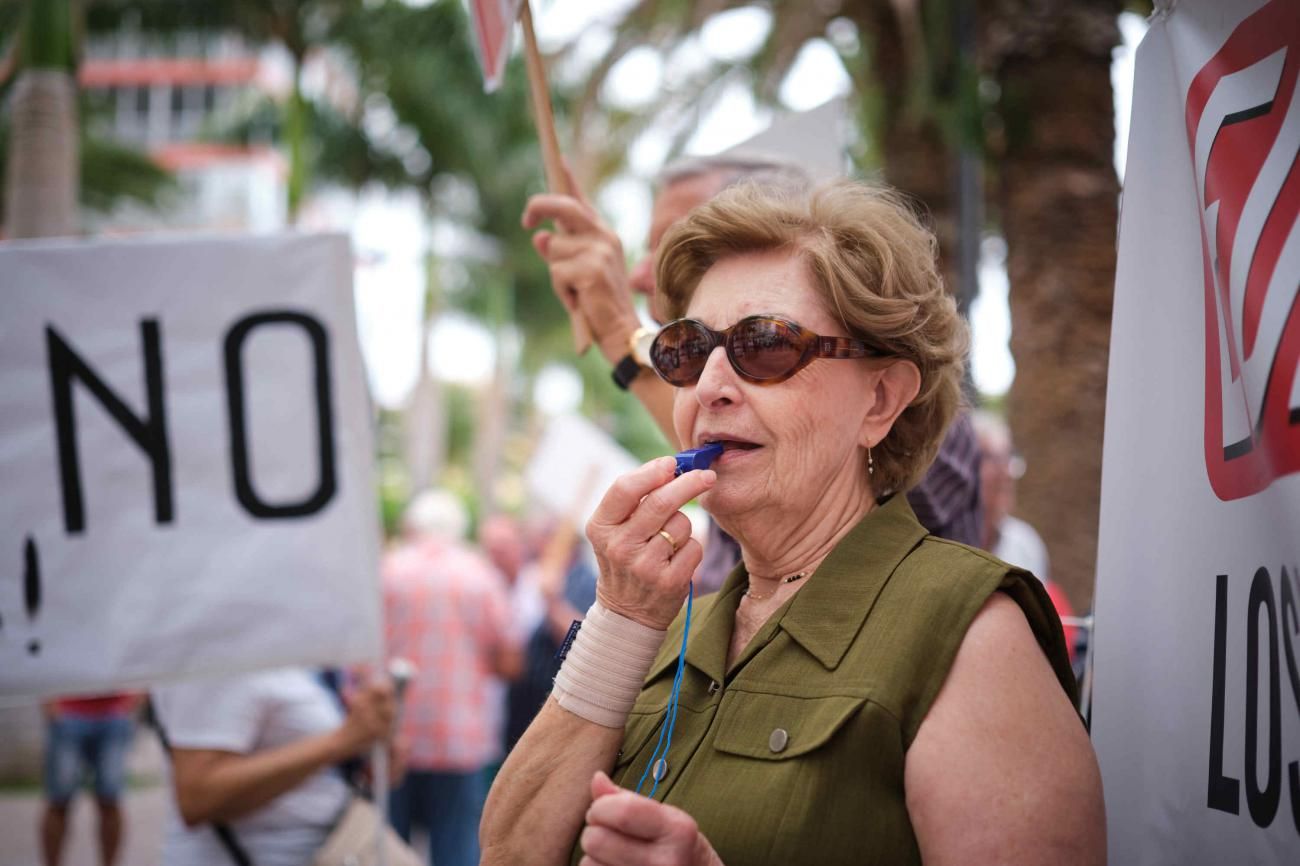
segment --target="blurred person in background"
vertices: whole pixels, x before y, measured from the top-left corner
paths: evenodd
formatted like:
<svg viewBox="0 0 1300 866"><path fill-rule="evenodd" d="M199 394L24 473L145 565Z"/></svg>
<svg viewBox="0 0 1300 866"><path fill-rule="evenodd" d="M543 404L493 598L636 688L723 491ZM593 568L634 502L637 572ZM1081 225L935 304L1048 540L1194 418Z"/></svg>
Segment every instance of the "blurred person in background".
<svg viewBox="0 0 1300 866"><path fill-rule="evenodd" d="M522 668L519 676L508 682L496 681L493 687L499 692L497 699L503 707L501 739L504 751L488 767L486 783L489 787L504 755L512 746L511 728L514 721L513 696L529 679L529 654L527 648L531 637L546 616L547 605L540 586L538 565L528 549L524 528L520 521L510 515L499 513L483 519L479 525L478 540L480 548L505 580L509 604L510 639L523 653Z"/></svg>
<svg viewBox="0 0 1300 866"><path fill-rule="evenodd" d="M530 560L525 568L527 582L534 587L539 606L535 617L530 618L524 642L524 669L519 679L509 685L505 746L507 752L512 749L546 701L560 664L556 656L572 623L583 619L584 613L596 598L596 574L591 561L591 552L583 539L564 521L549 517L539 517L530 522L528 530Z"/></svg>
<svg viewBox="0 0 1300 866"><path fill-rule="evenodd" d="M368 752L374 744L391 741L395 709L393 690L385 681L360 686L349 695L345 713L321 676L306 667L286 668L157 686L151 692L155 718L171 757L173 801L161 859L168 866L211 866L250 863L259 866L306 866L320 849L347 809L353 795L337 765Z"/></svg>
<svg viewBox="0 0 1300 866"><path fill-rule="evenodd" d="M1106 848L1100 773L1083 723L1071 704L1075 689L1059 624L1042 584L1022 570L926 532L901 494L923 476L960 404L967 331L937 272L934 236L895 194L859 184L840 183L800 195L749 185L725 191L666 235L657 278L670 316L652 351L657 372L675 386L674 419L682 443L723 442L725 451L711 469L674 476L674 460L661 457L617 479L586 528L600 566L597 598L564 661L551 698L504 765L483 814L484 864L560 864L582 853L587 863L725 864L1102 863ZM719 592L682 607L703 553L681 508L695 497L742 546L743 560Z"/></svg>
<svg viewBox="0 0 1300 866"><path fill-rule="evenodd" d="M98 816L99 861L105 866L116 863L121 844L124 820L121 805L126 779L126 758L135 730L135 718L140 702L138 694L121 693L99 696L62 698L44 704L47 726L44 783L46 801L41 823L41 842L45 866L61 866L70 806L88 771L92 777Z"/></svg>
<svg viewBox="0 0 1300 866"><path fill-rule="evenodd" d="M429 833L431 862L443 866L472 866L479 861L477 830L487 787L485 771L502 755L504 695L499 682L519 677L523 657L512 627L510 601L504 580L486 557L463 542L469 521L461 502L447 490L429 490L418 494L403 513L403 540L385 556L382 568L385 605L385 631L388 656L409 659L418 671L406 689L399 736L407 752L407 773L391 799L391 819L398 834L409 841L413 826L423 826Z"/></svg>
<svg viewBox="0 0 1300 866"><path fill-rule="evenodd" d="M556 293L572 291L598 348L613 367L612 378L622 388L631 391L644 405L674 448L678 445L671 418L673 389L653 374L648 352L658 328L643 327L633 301L633 293L645 296L649 312L657 324L665 321L662 302L656 294L655 269L659 245L666 232L694 210L736 183L756 183L783 190L800 191L811 188L812 178L798 165L761 155L723 155L714 157L688 158L667 167L657 179L646 253L629 272L619 238L580 192L573 196L550 193L531 196L522 217L525 228L535 228L548 219L563 231L539 230L533 236L534 247L546 261ZM920 522L934 534L974 546L980 544L982 515L979 490L979 452L969 419L963 411L953 423L926 477L906 494ZM739 546L711 520L704 544L705 558L695 579L697 595L717 590L740 557ZM569 174L570 189L579 190L576 180Z"/></svg>
<svg viewBox="0 0 1300 866"><path fill-rule="evenodd" d="M1012 514L1016 506L1016 482L1024 473L1024 461L1014 450L1009 425L999 416L984 409L971 413L980 453L980 484L983 513L983 537L979 546L1006 562L1031 572L1044 584L1060 617L1073 617L1074 613L1066 594L1050 577L1050 562L1046 545L1035 529L1028 523ZM1072 663L1076 663L1076 646L1078 631L1072 624L1063 628Z"/></svg>
<svg viewBox="0 0 1300 866"><path fill-rule="evenodd" d="M478 535L479 544L484 554L505 580L509 601L511 629L516 645L523 646L545 615L545 600L538 582L535 566L530 562L523 528L519 521L510 515L498 513L485 518L480 525Z"/></svg>

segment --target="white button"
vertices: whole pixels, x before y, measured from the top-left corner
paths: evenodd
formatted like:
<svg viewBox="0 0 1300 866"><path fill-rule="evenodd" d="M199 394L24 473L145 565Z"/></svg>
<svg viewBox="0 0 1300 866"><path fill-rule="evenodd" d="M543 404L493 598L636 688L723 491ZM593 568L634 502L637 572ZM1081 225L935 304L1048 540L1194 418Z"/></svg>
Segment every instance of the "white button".
<svg viewBox="0 0 1300 866"><path fill-rule="evenodd" d="M666 760L661 758L655 763L653 770L653 778L656 782L660 781L666 776L668 769Z"/></svg>
<svg viewBox="0 0 1300 866"><path fill-rule="evenodd" d="M774 729L769 738L769 747L772 752L777 753L782 751L786 747L788 740L788 735L787 731L781 728Z"/></svg>
<svg viewBox="0 0 1300 866"><path fill-rule="evenodd" d="M715 681L711 681L708 690L708 694L711 695L715 694L719 688L719 684Z"/></svg>

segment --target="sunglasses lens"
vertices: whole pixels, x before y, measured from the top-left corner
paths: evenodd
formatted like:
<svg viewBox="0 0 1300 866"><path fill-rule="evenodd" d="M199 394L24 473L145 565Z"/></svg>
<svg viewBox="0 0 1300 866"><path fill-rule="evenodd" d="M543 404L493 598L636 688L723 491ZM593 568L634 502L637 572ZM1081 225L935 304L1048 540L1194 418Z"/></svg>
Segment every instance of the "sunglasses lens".
<svg viewBox="0 0 1300 866"><path fill-rule="evenodd" d="M715 344L710 333L696 323L686 320L678 320L667 325L660 331L651 348L651 360L656 370L663 379L672 385L683 386L697 381Z"/></svg>
<svg viewBox="0 0 1300 866"><path fill-rule="evenodd" d="M736 366L743 374L756 380L774 379L784 377L797 367L803 356L806 348L805 342L800 334L786 323L777 320L762 318L753 318L741 321L732 332L730 343L731 356Z"/></svg>

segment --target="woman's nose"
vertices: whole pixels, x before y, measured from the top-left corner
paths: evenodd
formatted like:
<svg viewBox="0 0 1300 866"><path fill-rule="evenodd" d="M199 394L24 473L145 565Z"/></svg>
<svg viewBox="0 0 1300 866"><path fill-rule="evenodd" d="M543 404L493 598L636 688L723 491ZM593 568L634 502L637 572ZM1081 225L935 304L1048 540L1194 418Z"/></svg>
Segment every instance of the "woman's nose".
<svg viewBox="0 0 1300 866"><path fill-rule="evenodd" d="M696 386L696 398L702 406L714 406L724 403L736 402L739 398L738 378L730 363L723 346L716 346L708 357Z"/></svg>

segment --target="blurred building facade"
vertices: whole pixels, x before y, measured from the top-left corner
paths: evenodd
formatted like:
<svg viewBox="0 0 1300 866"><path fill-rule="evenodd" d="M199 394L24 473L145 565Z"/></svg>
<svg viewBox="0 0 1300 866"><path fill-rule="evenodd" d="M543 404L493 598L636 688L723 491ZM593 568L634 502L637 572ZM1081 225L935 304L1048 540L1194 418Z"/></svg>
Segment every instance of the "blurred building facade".
<svg viewBox="0 0 1300 866"><path fill-rule="evenodd" d="M179 194L161 211L122 206L107 214L90 216L88 228L92 233L131 233L139 231L203 229L266 231L284 226L286 166L272 143L272 130L252 127L251 144L217 142L212 135L253 111L256 104L275 91L281 77L273 51L251 45L235 33L196 30L151 34L132 27L88 39L78 78L92 108L90 120L98 134L141 148L178 178Z"/></svg>

